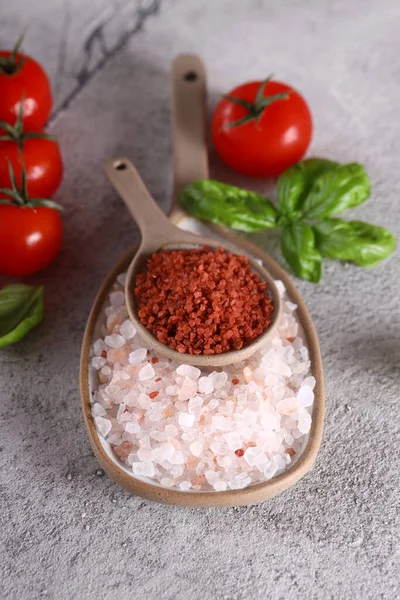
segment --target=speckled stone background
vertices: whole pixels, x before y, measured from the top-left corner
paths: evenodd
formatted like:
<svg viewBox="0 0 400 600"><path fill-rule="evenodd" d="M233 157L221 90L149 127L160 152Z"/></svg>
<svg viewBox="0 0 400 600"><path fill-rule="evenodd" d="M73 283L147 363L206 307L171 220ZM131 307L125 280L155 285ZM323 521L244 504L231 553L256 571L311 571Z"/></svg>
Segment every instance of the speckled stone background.
<svg viewBox="0 0 400 600"><path fill-rule="evenodd" d="M46 318L42 325L19 344L0 352L1 470L1 598L27 600L42 598L91 600L100 599L190 600L397 599L399 595L399 514L400 261L397 254L372 271L332 263L326 265L320 286L298 282L318 330L325 367L327 406L324 440L314 468L298 485L264 505L245 508L194 510L157 505L128 495L98 470L82 421L78 388L79 351L85 324L94 296L105 274L139 234L103 175L104 160L115 153L125 153L134 160L154 196L166 210L170 202L171 174L169 63L179 50L200 53L209 67L210 109L218 96L236 83L272 72L304 92L316 117L312 154L365 164L374 188L369 202L353 212L359 217L400 232L399 135L400 75L400 4L395 0L289 0L279 1L133 0L0 0L0 46L11 46L25 25L30 24L24 48L42 62L51 77L56 100L50 130L60 141L65 162L65 179L56 199L65 205L65 245L57 263L31 280L46 287ZM224 169L211 152L212 174L228 181L255 186ZM276 238L258 239L280 261ZM270 187L261 181L258 190Z"/></svg>

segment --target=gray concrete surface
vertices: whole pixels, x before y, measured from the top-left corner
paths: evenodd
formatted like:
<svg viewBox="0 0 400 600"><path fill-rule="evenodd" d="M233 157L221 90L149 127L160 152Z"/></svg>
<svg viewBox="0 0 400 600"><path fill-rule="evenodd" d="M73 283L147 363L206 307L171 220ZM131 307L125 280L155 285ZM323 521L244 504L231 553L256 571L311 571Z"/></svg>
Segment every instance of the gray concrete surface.
<svg viewBox="0 0 400 600"><path fill-rule="evenodd" d="M399 187L400 5L396 0L213 1L41 0L0 0L0 46L10 46L26 23L30 25L24 47L48 68L55 92L55 109L50 131L60 139L66 168L65 179L56 199L65 205L65 245L57 263L31 280L46 286L46 318L42 325L19 344L0 352L1 470L1 531L2 545L0 598L103 599L195 600L392 599L399 598L399 488L400 264L398 254L372 271L330 263L319 286L298 282L319 333L326 374L327 413L323 444L314 468L297 486L261 506L235 509L192 510L160 506L128 495L102 474L92 453L81 418L78 387L79 352L85 322L96 291L106 272L137 236L137 230L105 180L102 165L108 156L125 152L135 161L147 184L164 209L169 205L171 177L168 70L171 58L180 50L200 53L208 64L211 107L218 95L240 81L272 73L303 90L316 118L312 154L364 163L372 179L372 198L354 214L400 232L400 191ZM253 185L225 170L211 153L212 172L225 180ZM276 255L276 240L272 235L260 241Z"/></svg>

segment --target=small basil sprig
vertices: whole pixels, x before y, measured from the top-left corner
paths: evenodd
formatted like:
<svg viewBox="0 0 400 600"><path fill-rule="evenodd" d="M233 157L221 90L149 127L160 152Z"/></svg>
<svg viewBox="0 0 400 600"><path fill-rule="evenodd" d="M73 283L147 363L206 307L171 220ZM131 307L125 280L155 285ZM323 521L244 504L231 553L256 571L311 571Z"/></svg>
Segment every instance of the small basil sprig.
<svg viewBox="0 0 400 600"><path fill-rule="evenodd" d="M16 342L26 335L32 328L39 324L43 317L44 308L43 299L43 287L35 287L23 284L11 284L0 289L0 348Z"/></svg>
<svg viewBox="0 0 400 600"><path fill-rule="evenodd" d="M363 167L357 163L341 164L325 159L315 158L296 163L278 178L276 209L270 200L258 194L212 180L199 180L187 186L180 195L181 203L198 218L239 230L249 232L278 227L282 228L281 248L284 257L296 275L303 279L316 283L320 280L323 258L345 260L364 267L374 266L384 259L394 250L396 243L394 236L384 228L359 221L346 221L331 217L366 201L370 194L370 181Z"/></svg>

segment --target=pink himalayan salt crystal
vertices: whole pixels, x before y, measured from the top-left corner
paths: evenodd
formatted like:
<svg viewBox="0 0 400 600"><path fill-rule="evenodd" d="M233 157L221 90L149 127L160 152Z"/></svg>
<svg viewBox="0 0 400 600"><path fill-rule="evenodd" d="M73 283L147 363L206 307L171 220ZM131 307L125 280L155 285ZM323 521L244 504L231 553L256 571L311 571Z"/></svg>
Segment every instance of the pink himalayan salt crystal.
<svg viewBox="0 0 400 600"><path fill-rule="evenodd" d="M116 457L130 467L133 475L150 478L167 487L188 491L192 489L218 491L241 488L271 478L289 467L293 456L298 456L311 425L311 410L314 394L315 379L309 375L309 354L299 331L295 313L295 305L286 299L283 284L277 282L284 299L283 313L278 332L263 349L239 365L228 366L213 372L183 364L177 365L147 350L138 333L133 331L123 300L124 294L120 285L116 286L109 298L110 303L105 309L106 328L102 330L105 336L94 341L92 352L93 370L97 370L100 383L93 399L92 409L97 429L115 449Z"/></svg>
<svg viewBox="0 0 400 600"><path fill-rule="evenodd" d="M185 377L181 386L180 387L178 394L178 400L181 401L189 400L190 398L196 394L197 389L197 385L196 381L193 380L186 377Z"/></svg>

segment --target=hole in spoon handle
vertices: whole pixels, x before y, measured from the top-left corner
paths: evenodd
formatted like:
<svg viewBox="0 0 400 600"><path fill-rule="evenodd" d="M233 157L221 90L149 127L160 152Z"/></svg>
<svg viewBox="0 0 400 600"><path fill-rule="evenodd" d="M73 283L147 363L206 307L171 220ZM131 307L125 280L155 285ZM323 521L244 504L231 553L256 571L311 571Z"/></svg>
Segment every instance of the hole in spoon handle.
<svg viewBox="0 0 400 600"><path fill-rule="evenodd" d="M137 223L142 234L142 238L147 240L162 238L166 235L173 226L151 196L137 171L132 163L126 157L117 157L109 160L106 164L106 175L122 199Z"/></svg>

